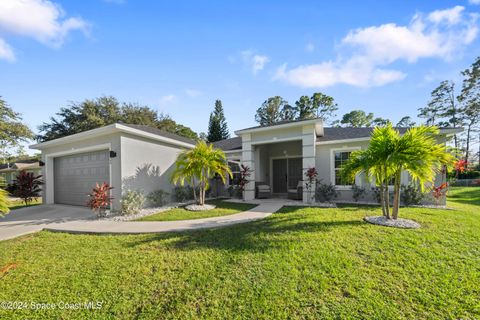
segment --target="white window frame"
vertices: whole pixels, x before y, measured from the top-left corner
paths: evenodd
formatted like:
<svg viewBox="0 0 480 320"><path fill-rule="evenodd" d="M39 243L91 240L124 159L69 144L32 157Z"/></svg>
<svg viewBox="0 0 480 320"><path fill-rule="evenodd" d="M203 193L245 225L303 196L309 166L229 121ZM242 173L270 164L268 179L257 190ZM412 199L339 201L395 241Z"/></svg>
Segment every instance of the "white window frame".
<svg viewBox="0 0 480 320"><path fill-rule="evenodd" d="M357 146L355 147L348 147L334 148L330 149L330 171L331 181L332 185L334 185L336 189L343 190L347 190L351 189L352 185L336 185L335 182L335 153L338 152L351 152L359 150L361 150L361 146ZM360 178L360 175L356 175L355 178L355 183L357 186L361 186L362 182Z"/></svg>

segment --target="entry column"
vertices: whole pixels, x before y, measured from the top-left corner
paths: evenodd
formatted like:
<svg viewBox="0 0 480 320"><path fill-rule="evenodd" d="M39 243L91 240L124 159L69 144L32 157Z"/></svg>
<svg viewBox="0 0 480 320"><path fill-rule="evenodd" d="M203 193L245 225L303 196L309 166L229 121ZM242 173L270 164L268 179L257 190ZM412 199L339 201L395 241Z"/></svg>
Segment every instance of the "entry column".
<svg viewBox="0 0 480 320"><path fill-rule="evenodd" d="M242 134L242 164L247 167L251 170L251 174L248 180L250 181L246 184L244 192L244 200L251 200L255 199L255 173L254 169L255 169L254 147L251 143L251 134Z"/></svg>

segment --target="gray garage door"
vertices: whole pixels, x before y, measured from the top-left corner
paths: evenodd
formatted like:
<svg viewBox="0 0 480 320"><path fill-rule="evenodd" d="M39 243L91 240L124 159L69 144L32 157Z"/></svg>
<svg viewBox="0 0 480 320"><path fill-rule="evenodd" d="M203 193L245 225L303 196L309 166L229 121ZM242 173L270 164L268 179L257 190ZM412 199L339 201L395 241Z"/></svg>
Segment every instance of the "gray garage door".
<svg viewBox="0 0 480 320"><path fill-rule="evenodd" d="M54 203L85 206L88 199L88 195L96 184L105 182L109 183L109 151L96 151L92 152L72 155L68 156L60 157L54 159Z"/></svg>

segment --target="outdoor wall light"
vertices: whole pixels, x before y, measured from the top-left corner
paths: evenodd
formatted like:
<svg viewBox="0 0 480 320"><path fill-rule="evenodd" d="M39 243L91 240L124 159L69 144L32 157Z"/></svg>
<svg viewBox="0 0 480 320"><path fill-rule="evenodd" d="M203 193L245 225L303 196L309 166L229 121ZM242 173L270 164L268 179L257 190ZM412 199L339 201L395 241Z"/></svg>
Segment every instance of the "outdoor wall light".
<svg viewBox="0 0 480 320"><path fill-rule="evenodd" d="M118 154L114 151L110 151L110 158L115 158L117 155Z"/></svg>

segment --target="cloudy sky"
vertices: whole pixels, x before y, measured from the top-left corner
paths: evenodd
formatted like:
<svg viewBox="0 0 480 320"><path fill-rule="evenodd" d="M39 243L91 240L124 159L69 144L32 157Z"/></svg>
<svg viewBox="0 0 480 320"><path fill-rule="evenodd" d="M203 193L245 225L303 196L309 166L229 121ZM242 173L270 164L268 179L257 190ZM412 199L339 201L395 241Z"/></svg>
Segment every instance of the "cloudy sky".
<svg viewBox="0 0 480 320"><path fill-rule="evenodd" d="M79 101L104 95L113 95L124 101L138 102L169 114L177 121L199 132L207 129L208 116L216 99L222 99L231 131L253 125L255 109L269 96L280 95L292 104L301 95L321 91L334 97L340 108L340 114L359 108L396 121L405 115L416 116L418 108L426 104L432 89L442 80L460 81L459 71L469 66L480 53L479 32L480 0L450 1L240 1L183 1L103 0L66 1L58 0L0 0L0 95L16 110L23 113L25 121L34 129L70 101Z"/></svg>

